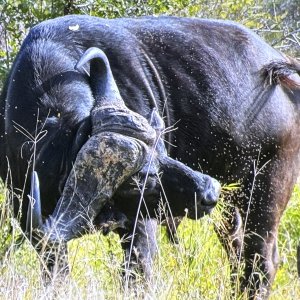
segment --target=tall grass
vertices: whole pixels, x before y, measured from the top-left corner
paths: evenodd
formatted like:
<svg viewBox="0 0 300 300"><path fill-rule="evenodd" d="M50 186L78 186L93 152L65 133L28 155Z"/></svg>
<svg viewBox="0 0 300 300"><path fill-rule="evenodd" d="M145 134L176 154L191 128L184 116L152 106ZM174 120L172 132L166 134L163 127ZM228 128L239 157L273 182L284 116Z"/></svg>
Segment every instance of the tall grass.
<svg viewBox="0 0 300 300"><path fill-rule="evenodd" d="M83 237L69 243L70 259L72 274L64 283L43 287L38 256L30 244L26 241L19 247L13 247L17 240L17 235L6 235L7 240L1 246L8 245L9 255L4 255L0 269L0 299L118 299L122 298L131 299L232 299L230 292L229 265L225 252L221 246L216 235L213 230L213 224L220 219L220 213L218 209L211 215L197 221L185 219L180 226L178 232L179 243L175 245L168 241L164 227L160 227L158 234L159 245L157 258L154 267L154 275L152 280L147 284L137 280L136 288L125 292L122 287L121 277L122 253L119 239L115 234L111 233L106 237L99 233ZM300 289L296 266L296 246L299 238L300 220L300 186L296 185L292 198L285 213L280 227L279 242L279 248L281 260L275 281L272 288L271 299L300 299ZM1 233L5 233L10 225L14 227L14 232L19 232L18 223L11 220L7 214L7 208L2 200ZM5 235L1 235L3 240Z"/></svg>

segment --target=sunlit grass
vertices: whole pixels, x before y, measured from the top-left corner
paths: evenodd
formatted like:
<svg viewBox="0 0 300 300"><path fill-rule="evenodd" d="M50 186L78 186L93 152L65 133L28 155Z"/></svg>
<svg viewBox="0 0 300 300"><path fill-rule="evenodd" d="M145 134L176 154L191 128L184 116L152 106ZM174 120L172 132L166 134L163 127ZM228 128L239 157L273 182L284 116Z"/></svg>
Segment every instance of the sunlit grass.
<svg viewBox="0 0 300 300"><path fill-rule="evenodd" d="M221 246L213 229L213 225L221 216L217 209L211 216L205 217L197 222L185 219L180 226L178 231L179 245L173 245L167 239L164 227L160 227L158 234L159 246L158 253L154 268L154 276L152 280L147 286L140 283L135 290L129 290L125 295L122 285L121 278L122 252L119 239L115 234L111 233L106 237L99 233L78 239L69 243L70 263L72 270L72 276L62 286L44 287L42 283L38 257L33 248L26 242L17 249L11 249L11 255L4 257L0 271L0 299L118 299L122 298L131 299L232 299L230 294L229 265L225 252ZM281 262L271 293L271 299L300 299L300 284L297 278L296 261L296 246L299 238L300 214L300 187L296 186L292 198L284 215L280 228L279 247ZM10 244L16 243L16 238L12 238ZM5 224L4 219L1 224Z"/></svg>
<svg viewBox="0 0 300 300"><path fill-rule="evenodd" d="M284 214L280 225L279 236L280 265L273 286L271 299L300 299L300 281L297 277L296 250L300 236L300 186L296 185L291 199Z"/></svg>

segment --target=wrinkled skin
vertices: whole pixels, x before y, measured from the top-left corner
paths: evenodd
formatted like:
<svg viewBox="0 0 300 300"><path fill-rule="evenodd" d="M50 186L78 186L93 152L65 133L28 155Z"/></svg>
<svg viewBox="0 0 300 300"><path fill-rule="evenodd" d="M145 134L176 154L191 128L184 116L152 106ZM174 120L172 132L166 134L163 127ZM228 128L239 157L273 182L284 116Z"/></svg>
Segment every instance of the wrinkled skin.
<svg viewBox="0 0 300 300"><path fill-rule="evenodd" d="M43 143L37 145L39 155L36 163L41 183L42 210L44 216L50 215L54 210L76 155L91 133L90 117L93 101L89 77L74 70L74 66L84 51L92 46L101 48L108 56L114 76L122 97L128 108L147 118L155 103L167 127L174 125L178 129L165 135L168 154L195 170L200 170L225 183L241 182L241 189L226 199L234 209L223 217L228 225L226 230L218 233L232 263L233 282L237 281L234 275L238 256L246 265L241 280L241 292L246 286L251 288L249 298L266 298L275 275L278 262L277 240L279 223L298 175L299 166L300 134L299 122L300 80L297 73L300 69L297 63L282 55L267 44L251 31L235 23L222 21L164 17L154 18L106 20L85 16L69 16L45 22L33 28L23 45L2 95L1 114L7 118L0 123L1 139L1 176L6 179L6 155L10 162L19 162L18 166L11 163L14 186L22 189L28 161L31 153L25 139L13 126L12 120L26 128L30 133L35 133L35 122L28 124L28 118L36 118L38 106L42 123L49 117L44 127L48 134ZM16 149L20 149L22 144L24 160ZM253 272L253 265L256 258L257 272ZM19 204L17 200L14 206L17 214ZM53 157L50 164L46 157ZM9 100L9 105L4 104L5 99Z"/></svg>
<svg viewBox="0 0 300 300"><path fill-rule="evenodd" d="M88 228L88 220L93 220L101 210L104 204L110 200L115 191L125 179L138 172L144 162L144 153L145 151L139 143L132 139L115 133L108 133L110 132L92 136L82 148L77 155L74 167L67 181L61 198L56 208L50 218L57 221L57 224L47 224L55 229L55 236L57 235L63 240L68 241L83 234ZM78 207L82 206L82 212Z"/></svg>

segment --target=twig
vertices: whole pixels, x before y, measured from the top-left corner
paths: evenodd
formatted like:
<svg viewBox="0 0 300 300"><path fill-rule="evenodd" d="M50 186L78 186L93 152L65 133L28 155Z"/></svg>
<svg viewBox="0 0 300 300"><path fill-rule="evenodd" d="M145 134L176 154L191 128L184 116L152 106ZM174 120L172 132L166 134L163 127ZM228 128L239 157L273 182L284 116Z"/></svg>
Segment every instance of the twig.
<svg viewBox="0 0 300 300"><path fill-rule="evenodd" d="M288 33L281 38L274 41L273 41L271 45L274 47L275 45L280 43L286 39L287 37L292 36L294 37L294 35L300 32L300 28L298 29L297 29L293 31ZM299 46L299 43L298 44Z"/></svg>

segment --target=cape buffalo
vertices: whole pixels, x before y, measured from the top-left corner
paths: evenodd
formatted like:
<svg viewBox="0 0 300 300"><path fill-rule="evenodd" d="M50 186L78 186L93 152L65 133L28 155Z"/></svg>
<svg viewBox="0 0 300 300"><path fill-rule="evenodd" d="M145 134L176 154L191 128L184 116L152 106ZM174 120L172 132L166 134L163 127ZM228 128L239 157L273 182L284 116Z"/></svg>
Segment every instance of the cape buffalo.
<svg viewBox="0 0 300 300"><path fill-rule="evenodd" d="M1 129L4 136L1 145L1 175L3 180L7 180L12 189L14 213L17 218L20 213L21 227L28 235L44 261L43 275L48 279L57 274L64 274L68 272L66 242L87 232L96 227L118 231L123 237L124 231L135 237L128 244L128 239L123 242L125 253L126 269L136 264L131 257L131 250L135 247L140 253L135 258L140 264L145 275L150 276L152 259L155 248L155 223L150 219L156 217L161 204L161 194L172 215L198 218L209 212L216 204L220 191L220 183L209 176L193 170L182 163L169 157L163 139L165 126L154 101L149 107L145 117L131 110L125 105L114 78L106 54L100 49L92 46L81 50L74 56L58 49L52 49L53 44L60 45L51 39L45 42L45 47L40 39L31 39L30 34L23 44L14 64L1 97L2 112ZM151 240L151 247L144 247L147 239ZM33 173L29 181L28 173ZM175 191L176 197L171 196Z"/></svg>
<svg viewBox="0 0 300 300"><path fill-rule="evenodd" d="M297 62L279 53L251 31L233 22L170 17L107 20L86 16L68 16L44 22L34 27L25 40L13 67L2 95L1 110L3 118L1 122L1 177L6 178L8 161L15 190L22 188L31 153L25 137L19 132L24 128L33 135L36 129L35 119L47 134L36 146L35 168L40 178L43 217L50 216L57 208L56 203L66 189L65 184L73 162L93 133L95 99L98 90L92 61L74 71L74 66L91 47L97 47L106 53L121 98L128 108L148 120L155 105L167 128L176 126L177 130L170 130L165 133L165 146L169 156L185 164L191 168L203 171L225 183L240 182L241 190L227 199L231 209L224 214L227 225L226 231L218 232L232 263L232 277L236 276L237 262L245 262L241 290L250 287L250 298L267 297L278 263L277 237L279 223L297 177L299 165L300 130L299 123L300 79L298 75L300 68ZM102 208L132 211L129 206L135 206L131 189L124 183L125 196L121 188L114 194L112 207ZM177 187L173 192L170 187L168 197L174 203L182 199L177 178L165 167L165 177L170 186ZM151 232L147 226L139 228L140 236L139 247L143 249L143 237L146 231ZM118 230L120 234L131 233L130 226ZM18 213L18 200L15 200L15 212ZM27 201L25 196L23 205L27 210ZM24 228L26 222L23 216L21 220ZM151 257L152 249L145 254ZM128 252L128 244L123 247Z"/></svg>

